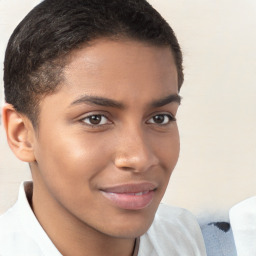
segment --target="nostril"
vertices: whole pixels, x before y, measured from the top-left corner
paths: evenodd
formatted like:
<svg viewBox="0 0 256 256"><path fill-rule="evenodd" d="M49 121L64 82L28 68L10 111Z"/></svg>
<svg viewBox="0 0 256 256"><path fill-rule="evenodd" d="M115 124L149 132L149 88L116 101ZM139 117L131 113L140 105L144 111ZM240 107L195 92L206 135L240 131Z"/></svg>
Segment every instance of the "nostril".
<svg viewBox="0 0 256 256"><path fill-rule="evenodd" d="M144 172L148 170L153 166L158 165L159 160L157 156L152 149L152 145L143 138L143 136L139 136L138 134L135 136L122 137L122 139L119 143L119 147L115 153L114 159L114 163L117 168L128 171L139 172Z"/></svg>
<svg viewBox="0 0 256 256"><path fill-rule="evenodd" d="M126 166L119 168L125 171L130 171L134 168L130 167L124 167Z"/></svg>
<svg viewBox="0 0 256 256"><path fill-rule="evenodd" d="M156 157L147 155L139 155L137 156L129 156L123 157L125 156L120 157L116 157L114 163L117 168L121 170L127 171L138 172L144 172L150 169L154 166L157 165Z"/></svg>

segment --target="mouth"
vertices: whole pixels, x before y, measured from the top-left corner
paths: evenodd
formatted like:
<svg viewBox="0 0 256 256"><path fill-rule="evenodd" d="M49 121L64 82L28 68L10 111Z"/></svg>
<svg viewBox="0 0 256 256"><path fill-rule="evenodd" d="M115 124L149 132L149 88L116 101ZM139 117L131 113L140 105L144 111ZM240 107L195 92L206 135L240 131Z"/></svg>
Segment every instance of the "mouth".
<svg viewBox="0 0 256 256"><path fill-rule="evenodd" d="M103 196L109 200L112 204L122 209L133 210L138 210L143 209L149 206L153 200L155 192L157 188L155 184L146 182L148 183L132 184L127 184L119 185L102 189L100 190Z"/></svg>

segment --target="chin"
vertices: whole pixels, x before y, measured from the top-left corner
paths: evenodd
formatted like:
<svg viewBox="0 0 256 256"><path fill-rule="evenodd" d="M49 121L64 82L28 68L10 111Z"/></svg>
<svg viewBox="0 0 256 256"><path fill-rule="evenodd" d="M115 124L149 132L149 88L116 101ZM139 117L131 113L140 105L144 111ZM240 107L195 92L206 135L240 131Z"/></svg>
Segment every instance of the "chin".
<svg viewBox="0 0 256 256"><path fill-rule="evenodd" d="M130 216L126 216L125 218L119 220L116 218L107 223L107 225L104 232L111 236L121 238L135 238L140 236L147 232L147 231L150 227L154 219L155 214L147 216L144 215L146 214L131 213Z"/></svg>

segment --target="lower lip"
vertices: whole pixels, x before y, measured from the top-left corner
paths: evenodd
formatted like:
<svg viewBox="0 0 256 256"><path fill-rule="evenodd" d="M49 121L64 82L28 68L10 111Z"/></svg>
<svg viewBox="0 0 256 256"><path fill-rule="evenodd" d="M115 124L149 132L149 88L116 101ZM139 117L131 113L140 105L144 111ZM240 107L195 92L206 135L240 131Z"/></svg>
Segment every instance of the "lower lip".
<svg viewBox="0 0 256 256"><path fill-rule="evenodd" d="M150 191L144 194L140 195L133 195L125 193L113 193L101 191L104 197L105 197L111 201L112 203L120 208L124 209L133 210L138 210L143 209L150 205L153 199L154 194L155 192L154 191Z"/></svg>

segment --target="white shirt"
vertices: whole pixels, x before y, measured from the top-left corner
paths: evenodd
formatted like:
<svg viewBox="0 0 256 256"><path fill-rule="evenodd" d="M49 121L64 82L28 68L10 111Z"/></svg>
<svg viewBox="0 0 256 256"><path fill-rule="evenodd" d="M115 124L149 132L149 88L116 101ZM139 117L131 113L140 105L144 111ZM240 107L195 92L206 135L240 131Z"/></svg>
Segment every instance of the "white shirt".
<svg viewBox="0 0 256 256"><path fill-rule="evenodd" d="M237 253L238 256L252 256L256 255L256 197L252 197L239 203L231 208L229 213L231 226L232 226L233 234L235 242Z"/></svg>
<svg viewBox="0 0 256 256"><path fill-rule="evenodd" d="M161 204L158 209L152 225L148 231L140 238L140 242L138 256L205 256L206 254L202 236L200 229L194 217L186 210L172 207ZM61 256L61 254L54 245L38 222L28 202L26 194L33 192L29 189L28 183L23 183L20 188L18 200L14 206L7 211L4 215L0 216L0 256Z"/></svg>

